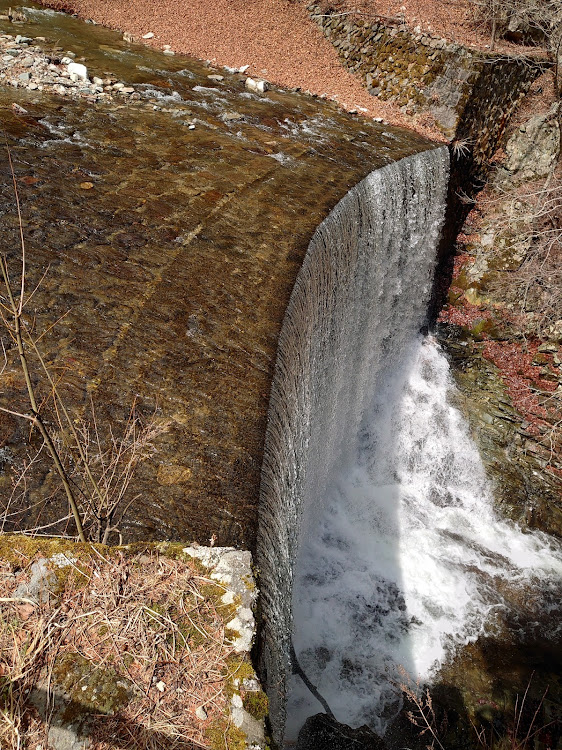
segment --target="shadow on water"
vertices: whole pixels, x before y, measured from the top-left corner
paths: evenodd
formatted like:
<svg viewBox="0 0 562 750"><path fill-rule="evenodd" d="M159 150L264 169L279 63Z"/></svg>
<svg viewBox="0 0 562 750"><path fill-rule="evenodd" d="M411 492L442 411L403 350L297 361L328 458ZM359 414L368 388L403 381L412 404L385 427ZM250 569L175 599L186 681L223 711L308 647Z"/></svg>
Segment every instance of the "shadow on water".
<svg viewBox="0 0 562 750"><path fill-rule="evenodd" d="M408 637L412 619L407 609L403 591L400 532L400 461L395 460L402 450L397 417L402 411L401 397L413 363L411 359L391 367L379 374L377 396L364 417L357 437L349 436L347 450L348 462L334 468L324 496L311 506L303 519L293 598L294 641L300 665L330 708L332 715L306 723L299 735L298 748L330 746L333 731L339 746L379 747L380 741L372 732L381 734L400 708L399 669L414 675L415 666ZM297 675L293 680L288 706L289 728L294 733L310 715L321 709ZM337 725L337 720L364 729L352 730Z"/></svg>

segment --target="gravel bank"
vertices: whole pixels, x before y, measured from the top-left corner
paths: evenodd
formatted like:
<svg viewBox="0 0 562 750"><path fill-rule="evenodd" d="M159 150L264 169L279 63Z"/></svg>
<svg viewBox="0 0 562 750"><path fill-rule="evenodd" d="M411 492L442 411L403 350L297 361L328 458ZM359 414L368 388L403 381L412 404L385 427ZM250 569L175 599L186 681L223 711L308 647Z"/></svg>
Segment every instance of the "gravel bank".
<svg viewBox="0 0 562 750"><path fill-rule="evenodd" d="M403 114L394 106L370 96L359 80L341 66L335 50L308 16L305 5L289 0L184 0L151 0L59 0L44 0L43 5L72 12L128 34L137 41L151 33L155 36L143 41L160 49L167 45L175 52L189 54L219 66L241 67L248 64L248 76L263 78L284 87L301 89L337 100L345 108L358 111L370 117L379 117L393 124L412 128L429 137L437 135L426 127Z"/></svg>

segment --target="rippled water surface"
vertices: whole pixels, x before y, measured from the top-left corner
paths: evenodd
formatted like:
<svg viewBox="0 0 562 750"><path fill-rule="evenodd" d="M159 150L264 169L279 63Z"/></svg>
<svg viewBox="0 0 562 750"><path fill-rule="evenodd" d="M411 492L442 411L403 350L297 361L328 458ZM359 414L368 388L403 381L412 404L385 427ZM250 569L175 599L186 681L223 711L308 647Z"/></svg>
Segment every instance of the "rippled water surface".
<svg viewBox="0 0 562 750"><path fill-rule="evenodd" d="M61 388L71 408L84 419L91 411L91 396L102 433L123 424L134 400L145 415L154 413L172 424L132 484L128 498L135 498L123 528L126 537L207 538L216 533L220 542L252 545L267 402L278 333L288 296L312 231L344 193L374 167L431 145L409 132L392 129L339 112L334 105L298 94L271 89L263 98L245 91L243 76L226 74L219 83L206 76L218 72L195 60L164 55L123 41L118 34L47 10L26 6L27 24L1 23L2 32L47 37L46 47L56 56L73 50L92 76L110 76L136 87L140 101L96 102L48 96L22 89L0 88L0 114L13 156L28 247L28 289L45 275L25 313L41 339L42 352L61 379ZM11 519L38 525L65 511L47 463L38 463L28 481L32 512ZM17 220L7 159L0 159L2 242L8 251L12 274L17 274L18 241ZM4 414L1 438L16 458L0 478L6 496L15 470L33 449L25 424ZM13 361L4 375L6 403L25 410L21 378ZM13 102L27 111L14 112ZM0 0L0 12L9 6Z"/></svg>

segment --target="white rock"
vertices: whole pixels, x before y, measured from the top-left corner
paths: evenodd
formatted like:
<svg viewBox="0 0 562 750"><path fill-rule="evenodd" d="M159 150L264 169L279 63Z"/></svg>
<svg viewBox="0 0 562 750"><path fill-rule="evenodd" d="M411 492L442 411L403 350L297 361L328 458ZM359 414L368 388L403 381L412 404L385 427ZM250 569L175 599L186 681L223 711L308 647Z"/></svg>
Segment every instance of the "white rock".
<svg viewBox="0 0 562 750"><path fill-rule="evenodd" d="M207 719L208 715L204 707L202 706L198 708L197 708L195 712L196 717L203 721Z"/></svg>
<svg viewBox="0 0 562 750"><path fill-rule="evenodd" d="M74 62L70 62L67 66L68 72L72 74L76 74L79 78L88 81L88 77L87 70L86 66L82 64Z"/></svg>
<svg viewBox="0 0 562 750"><path fill-rule="evenodd" d="M250 77L247 77L245 82L245 86L247 90L255 93L263 93L267 90L268 86L266 81L260 80L256 80Z"/></svg>
<svg viewBox="0 0 562 750"><path fill-rule="evenodd" d="M247 69L251 66L248 64L243 66L242 65L239 69L238 67L238 72L243 73L245 73Z"/></svg>
<svg viewBox="0 0 562 750"><path fill-rule="evenodd" d="M154 37L154 33L152 32L148 32L141 37L144 39L150 39Z"/></svg>
<svg viewBox="0 0 562 750"><path fill-rule="evenodd" d="M232 697L231 701L233 706L238 708L242 708L243 704L242 697L238 694L234 694Z"/></svg>

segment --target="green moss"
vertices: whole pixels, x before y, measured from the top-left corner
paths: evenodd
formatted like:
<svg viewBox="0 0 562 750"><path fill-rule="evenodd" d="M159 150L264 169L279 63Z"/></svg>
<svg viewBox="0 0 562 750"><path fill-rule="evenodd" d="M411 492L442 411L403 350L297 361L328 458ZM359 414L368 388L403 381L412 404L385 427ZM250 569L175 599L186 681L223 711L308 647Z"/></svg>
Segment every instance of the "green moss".
<svg viewBox="0 0 562 750"><path fill-rule="evenodd" d="M244 694L242 699L245 710L256 719L262 721L268 714L269 708L267 695L263 691L259 690L260 691L249 691Z"/></svg>
<svg viewBox="0 0 562 750"><path fill-rule="evenodd" d="M122 676L113 669L101 668L97 667L90 661L80 654L76 653L68 653L56 658L53 670L53 680L58 685L70 696L72 702L65 711L64 721L71 721L84 714L93 713L101 713L107 715L112 715L129 702L132 692L132 686L129 680Z"/></svg>
<svg viewBox="0 0 562 750"><path fill-rule="evenodd" d="M48 558L61 553L79 559L85 559L91 556L93 547L103 554L107 554L108 547L96 544L86 544L64 539L28 536L21 534L0 534L0 558L8 562L15 568L20 568L36 556L40 555Z"/></svg>
<svg viewBox="0 0 562 750"><path fill-rule="evenodd" d="M248 658L233 654L227 658L226 665L226 669L223 673L225 680L224 692L229 699L235 694L240 693L239 685L245 680L256 680L256 676L254 668Z"/></svg>
<svg viewBox="0 0 562 750"><path fill-rule="evenodd" d="M211 750L245 750L246 746L246 738L243 732L225 719L221 719L216 721L205 731Z"/></svg>

